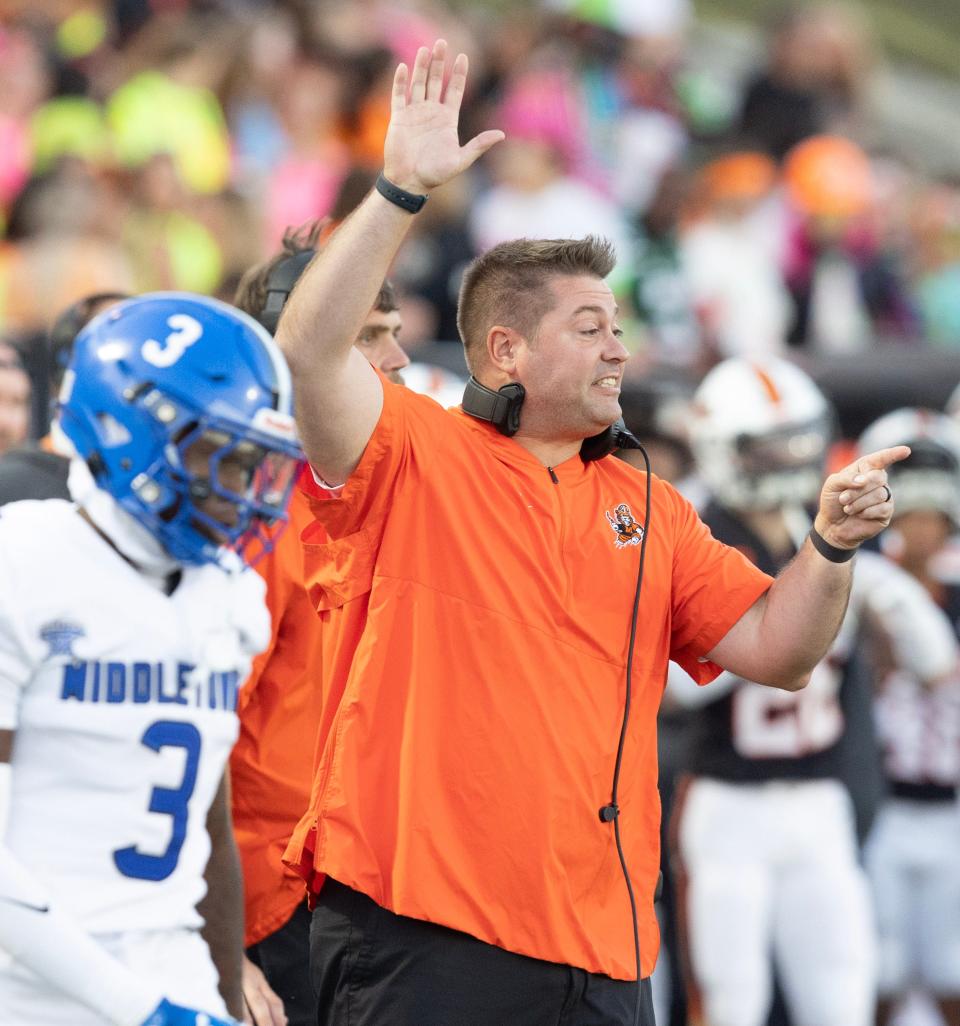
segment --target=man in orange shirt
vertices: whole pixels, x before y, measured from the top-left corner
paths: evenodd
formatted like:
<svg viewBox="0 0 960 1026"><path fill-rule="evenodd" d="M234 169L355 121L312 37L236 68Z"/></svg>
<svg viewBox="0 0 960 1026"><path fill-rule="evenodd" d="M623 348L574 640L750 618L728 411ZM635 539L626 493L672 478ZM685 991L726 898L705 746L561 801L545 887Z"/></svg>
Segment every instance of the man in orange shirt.
<svg viewBox="0 0 960 1026"><path fill-rule="evenodd" d="M309 917L301 878L280 861L294 827L308 805L317 725L335 704L327 698L320 660L320 632L316 630L316 615L304 590L300 533L313 519L304 494L296 492L288 509L289 521L272 550L255 566L267 582L267 599L272 625L271 644L256 660L239 698L240 734L231 759L234 828L244 874L246 964L244 968L244 996L256 1026L312 1026L316 1023L315 1003L309 977ZM272 330L292 287L316 252L320 223L286 236L280 253L247 271L235 295L234 304ZM394 288L385 280L356 339L357 349L391 381L398 383L409 359L399 343L401 320Z"/></svg>
<svg viewBox="0 0 960 1026"><path fill-rule="evenodd" d="M655 720L669 658L706 684L724 668L780 688L800 688L836 634L847 601L855 547L887 525L892 509L884 467L909 453L901 447L866 456L826 481L811 538L775 582L711 536L690 505L666 484L608 457L625 359L614 298L604 279L613 267L612 247L596 239L504 243L470 265L460 291L459 324L472 374L462 409L447 411L382 379L350 346L385 273L429 191L461 173L502 136L489 130L460 147L457 130L467 62L460 54L445 84L445 43L439 42L396 71L383 177L303 276L278 328L278 341L292 364L303 444L317 478L343 488L336 497L310 485L315 523L302 532L308 590L322 627L324 678L339 702L320 741L310 806L285 854L317 897L311 929L311 971L319 1002L318 1021L366 1026L458 1026L652 1023L648 978L658 949L652 900L659 866ZM624 537L615 527L629 516L644 529Z"/></svg>

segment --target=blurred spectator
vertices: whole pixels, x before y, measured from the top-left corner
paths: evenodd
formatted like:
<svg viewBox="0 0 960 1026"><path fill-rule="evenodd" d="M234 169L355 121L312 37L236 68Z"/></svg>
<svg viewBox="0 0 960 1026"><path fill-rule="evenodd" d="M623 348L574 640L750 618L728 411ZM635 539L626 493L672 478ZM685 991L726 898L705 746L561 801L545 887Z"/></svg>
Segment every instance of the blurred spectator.
<svg viewBox="0 0 960 1026"><path fill-rule="evenodd" d="M31 386L29 377L16 349L10 344L0 341L0 456L27 439L30 420L30 406Z"/></svg>
<svg viewBox="0 0 960 1026"><path fill-rule="evenodd" d="M702 169L690 207L691 219L682 236L681 255L694 302L709 346L721 357L775 355L783 351L791 316L791 303L779 270L779 231L770 200L777 180L777 168L771 159L760 153L742 152L719 158Z"/></svg>
<svg viewBox="0 0 960 1026"><path fill-rule="evenodd" d="M0 22L0 208L7 208L29 177L32 158L29 126L32 113L48 95L52 85L42 49L35 35L21 25L4 26Z"/></svg>
<svg viewBox="0 0 960 1026"><path fill-rule="evenodd" d="M43 334L49 321L50 310L62 309L86 294L107 291L133 292L132 270L119 241L123 207L108 182L80 161L73 159L61 162L54 171L30 181L11 207L5 245L0 252L0 316L6 331L20 335Z"/></svg>
<svg viewBox="0 0 960 1026"><path fill-rule="evenodd" d="M315 48L298 54L286 71L282 92L277 99L277 108L286 143L286 151L270 174L267 196L267 242L270 247L277 245L282 238L287 226L326 216L331 212L339 187L349 167L349 152L338 136L344 83L342 69L333 54Z"/></svg>
<svg viewBox="0 0 960 1026"><path fill-rule="evenodd" d="M286 152L287 142L278 112L278 102L283 92L290 66L297 53L297 27L291 11L274 8L260 9L250 26L243 48L231 68L225 86L225 108L232 138L236 178L247 189L259 194L271 170Z"/></svg>
<svg viewBox="0 0 960 1026"><path fill-rule="evenodd" d="M676 88L677 74L682 66L684 41L679 24L672 33L632 35L625 41L623 52L616 65L620 107L611 122L614 127L612 179L612 194L630 212L643 212L654 197L661 178L683 155L688 137Z"/></svg>
<svg viewBox="0 0 960 1026"><path fill-rule="evenodd" d="M915 244L913 251L914 263L914 295L922 325L923 338L935 345L954 348L960 347L960 184L956 181L943 181L929 185L916 200L913 222Z"/></svg>
<svg viewBox="0 0 960 1026"><path fill-rule="evenodd" d="M123 241L132 263L137 291L184 290L210 294L217 288L223 276L223 259L217 240L193 214L193 199L182 183L172 155L157 152L130 174L131 207L123 225Z"/></svg>
<svg viewBox="0 0 960 1026"><path fill-rule="evenodd" d="M611 0L603 5L584 0L547 0L546 6L551 9L600 24L625 36L636 38L668 38L674 36L685 27L691 13L689 0Z"/></svg>
<svg viewBox="0 0 960 1026"><path fill-rule="evenodd" d="M503 241L515 238L582 238L591 233L608 238L615 246L618 263L609 281L615 292L624 291L629 280L630 248L626 222L616 205L600 192L574 177L570 170L577 157L583 131L573 83L565 73L550 70L532 73L515 82L505 97L494 124L506 133L507 139L491 153L488 164L495 183L477 199L470 215L471 232L478 251L482 252Z"/></svg>
<svg viewBox="0 0 960 1026"><path fill-rule="evenodd" d="M654 360L671 365L692 366L701 358L702 335L694 304L693 293L681 253L678 224L689 192L689 175L684 169L678 166L667 171L661 179L652 200L635 224L632 301L647 334Z"/></svg>
<svg viewBox="0 0 960 1026"><path fill-rule="evenodd" d="M91 99L80 96L63 96L53 98L38 108L31 119L30 132L34 172L43 173L52 169L64 155L71 155L95 165L105 165L110 152L111 144L102 108Z"/></svg>
<svg viewBox="0 0 960 1026"><path fill-rule="evenodd" d="M875 198L875 180L868 156L853 143L837 136L820 135L806 140L789 152L784 163L784 182L796 219L789 233L785 275L795 302L795 320L790 336L791 344L834 355L854 353L868 349L879 338L915 336L915 323L905 278L896 253L885 249L869 217Z"/></svg>
<svg viewBox="0 0 960 1026"><path fill-rule="evenodd" d="M171 156L184 185L198 193L214 193L226 186L230 175L230 143L223 111L213 89L219 83L232 56L233 34L229 22L185 18L158 21L151 43L155 45L155 66L139 70L109 96L106 109L117 158L128 167L137 168L160 154Z"/></svg>
<svg viewBox="0 0 960 1026"><path fill-rule="evenodd" d="M849 132L857 121L868 74L874 62L873 46L867 22L857 8L837 1L791 7L780 19L772 34L767 66L747 87L740 118L739 135L779 159L806 137L826 132Z"/></svg>

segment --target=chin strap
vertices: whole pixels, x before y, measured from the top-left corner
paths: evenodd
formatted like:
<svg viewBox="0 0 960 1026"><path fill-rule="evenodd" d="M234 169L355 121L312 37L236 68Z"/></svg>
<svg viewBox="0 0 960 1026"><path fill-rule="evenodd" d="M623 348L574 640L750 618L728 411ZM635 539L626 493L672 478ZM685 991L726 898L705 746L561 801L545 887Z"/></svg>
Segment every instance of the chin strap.
<svg viewBox="0 0 960 1026"><path fill-rule="evenodd" d="M82 459L76 458L71 460L68 476L68 486L72 500L86 512L90 519L123 556L148 576L163 580L180 568L180 564L171 557L151 533L126 512L112 496L98 486L88 466Z"/></svg>

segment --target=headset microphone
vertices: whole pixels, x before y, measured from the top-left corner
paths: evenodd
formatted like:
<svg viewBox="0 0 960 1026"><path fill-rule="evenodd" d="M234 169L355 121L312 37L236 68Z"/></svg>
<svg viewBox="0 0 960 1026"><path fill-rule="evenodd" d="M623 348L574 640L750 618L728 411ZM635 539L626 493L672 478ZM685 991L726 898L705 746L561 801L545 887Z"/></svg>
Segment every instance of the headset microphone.
<svg viewBox="0 0 960 1026"><path fill-rule="evenodd" d="M636 899L629 873L621 838L620 809L618 802L619 784L632 700L632 679L634 654L651 512L651 468L648 454L639 441L620 421L608 428L619 448L639 449L643 457L646 471L645 510L637 577L631 615L625 678L624 708L611 787L611 800L597 811L602 824L613 823L615 843L628 894L631 911L637 976L633 1026L640 1026L642 1003L641 957ZM661 877L658 881L657 890L661 887Z"/></svg>

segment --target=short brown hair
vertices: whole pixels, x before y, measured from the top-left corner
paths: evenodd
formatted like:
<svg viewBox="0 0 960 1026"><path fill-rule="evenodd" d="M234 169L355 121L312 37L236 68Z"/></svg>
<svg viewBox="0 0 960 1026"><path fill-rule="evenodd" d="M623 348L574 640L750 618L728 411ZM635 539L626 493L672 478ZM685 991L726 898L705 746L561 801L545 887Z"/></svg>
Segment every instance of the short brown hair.
<svg viewBox="0 0 960 1026"><path fill-rule="evenodd" d="M385 279L381 286L374 304L373 309L381 313L390 313L399 309L399 304L395 287L389 279Z"/></svg>
<svg viewBox="0 0 960 1026"><path fill-rule="evenodd" d="M486 337L491 327L498 324L513 327L529 339L533 338L544 315L553 307L556 300L549 285L554 278L562 276L589 275L603 279L609 275L615 264L615 252L610 241L596 236L588 236L581 240L546 240L518 239L499 244L473 261L464 274L459 295L457 322L468 365L472 370L482 362Z"/></svg>
<svg viewBox="0 0 960 1026"><path fill-rule="evenodd" d="M286 260L307 253L315 252L320 248L319 239L329 222L324 218L287 231L283 237L281 250L271 258L253 266L246 271L240 281L233 299L233 305L258 320L267 302L267 285L275 269ZM384 280L374 304L374 309L384 314L399 309L395 288L389 280Z"/></svg>

